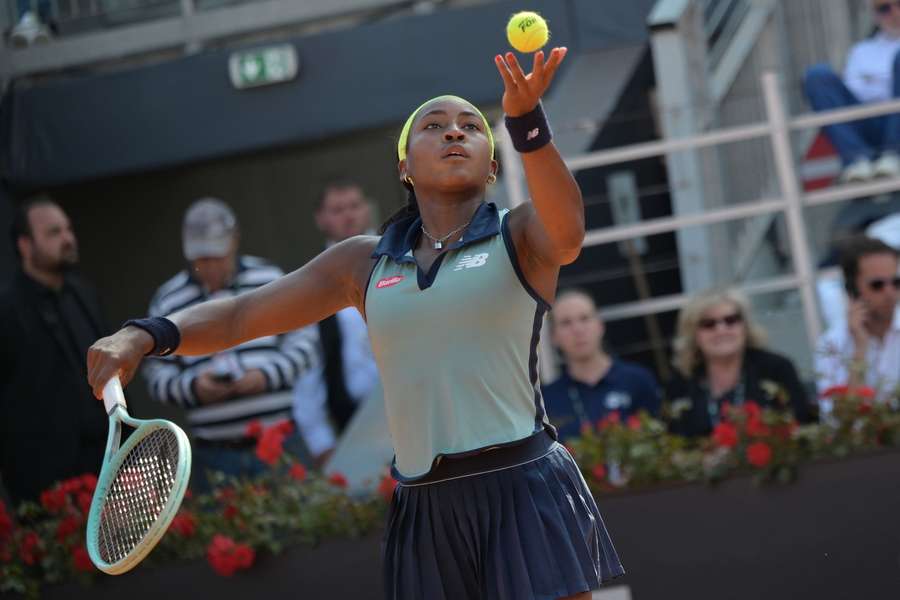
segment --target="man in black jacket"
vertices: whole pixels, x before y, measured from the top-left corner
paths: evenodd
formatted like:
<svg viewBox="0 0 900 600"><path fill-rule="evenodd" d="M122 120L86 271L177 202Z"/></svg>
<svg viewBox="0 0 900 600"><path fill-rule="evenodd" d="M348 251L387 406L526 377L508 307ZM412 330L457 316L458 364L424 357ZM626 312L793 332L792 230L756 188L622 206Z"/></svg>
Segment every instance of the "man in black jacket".
<svg viewBox="0 0 900 600"><path fill-rule="evenodd" d="M96 293L72 272L78 261L77 241L68 218L60 207L50 199L43 197L22 204L14 218L12 239L21 264L12 280L0 293L0 453L0 476L14 503L38 499L40 492L59 480L99 470L103 455L107 425L102 404L94 399L86 379L86 352L91 343L107 333Z"/></svg>

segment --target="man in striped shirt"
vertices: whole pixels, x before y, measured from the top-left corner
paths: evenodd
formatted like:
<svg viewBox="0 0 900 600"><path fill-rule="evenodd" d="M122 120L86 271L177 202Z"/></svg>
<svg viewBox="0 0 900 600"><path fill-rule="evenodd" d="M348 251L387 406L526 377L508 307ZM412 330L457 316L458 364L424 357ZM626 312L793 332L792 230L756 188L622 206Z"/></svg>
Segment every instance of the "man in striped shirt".
<svg viewBox="0 0 900 600"><path fill-rule="evenodd" d="M185 409L194 444L195 473L201 474L210 469L233 475L254 475L265 467L253 456L254 440L246 435L247 424L257 419L264 425L291 418L292 396L290 389L298 375L316 366L318 362L318 338L316 327L308 327L291 333L254 339L222 353L204 356L176 356L158 357L147 361L146 374L151 395L160 402L175 404ZM238 254L239 231L235 215L224 202L213 198L202 198L190 206L183 222L183 249L190 268L182 271L161 286L154 296L149 309L149 316L165 316L203 301L237 295L274 281L283 274L281 269L259 258ZM295 453L302 453L302 442L295 438L286 445L288 451L296 443Z"/></svg>

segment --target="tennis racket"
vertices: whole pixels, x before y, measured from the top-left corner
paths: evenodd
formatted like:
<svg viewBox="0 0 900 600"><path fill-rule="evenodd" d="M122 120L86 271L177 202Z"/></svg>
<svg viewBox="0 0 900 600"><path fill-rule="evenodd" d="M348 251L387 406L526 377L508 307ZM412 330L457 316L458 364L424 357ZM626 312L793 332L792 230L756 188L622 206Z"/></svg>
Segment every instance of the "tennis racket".
<svg viewBox="0 0 900 600"><path fill-rule="evenodd" d="M177 425L165 420L139 420L129 416L122 387L118 377L114 377L104 386L103 399L109 418L109 431L103 464L88 515L87 528L87 550L94 565L103 572L114 575L126 572L138 564L153 548L162 537L180 507L190 477L191 451L187 436ZM120 448L122 423L135 429Z"/></svg>

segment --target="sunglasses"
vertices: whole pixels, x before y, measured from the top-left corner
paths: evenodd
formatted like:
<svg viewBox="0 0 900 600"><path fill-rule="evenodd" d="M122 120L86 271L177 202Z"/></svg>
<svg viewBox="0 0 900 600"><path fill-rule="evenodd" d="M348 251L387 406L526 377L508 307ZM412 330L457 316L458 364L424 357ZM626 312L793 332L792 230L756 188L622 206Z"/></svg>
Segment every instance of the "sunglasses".
<svg viewBox="0 0 900 600"><path fill-rule="evenodd" d="M900 9L900 0L894 0L891 2L885 2L874 6L875 12L880 15L888 15L894 7Z"/></svg>
<svg viewBox="0 0 900 600"><path fill-rule="evenodd" d="M704 318L699 321L699 328L706 330L714 330L720 323L729 328L734 326L742 322L744 317L739 313L735 313L733 314L727 315L721 318Z"/></svg>
<svg viewBox="0 0 900 600"><path fill-rule="evenodd" d="M892 285L895 290L900 290L900 275L891 279L886 279L880 278L869 280L866 284L872 292L880 292L888 285Z"/></svg>

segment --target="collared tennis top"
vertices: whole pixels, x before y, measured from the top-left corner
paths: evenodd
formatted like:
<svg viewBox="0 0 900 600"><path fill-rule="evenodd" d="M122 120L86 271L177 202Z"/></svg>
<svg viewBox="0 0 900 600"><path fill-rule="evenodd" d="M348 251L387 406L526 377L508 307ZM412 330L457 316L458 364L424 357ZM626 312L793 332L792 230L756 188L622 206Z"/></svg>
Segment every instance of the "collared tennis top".
<svg viewBox="0 0 900 600"><path fill-rule="evenodd" d="M545 429L553 431L546 418L538 378L537 347L542 320L549 306L525 281L517 260L508 225L508 210L499 210L493 203L482 203L462 237L437 258L427 273L420 269L412 253L421 231L421 219L411 217L393 224L382 237L372 257L377 259L367 286L365 305L370 337L383 384L387 418L395 449L394 475L404 482L425 476L442 457L475 454L492 447L520 442Z"/></svg>

